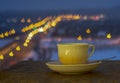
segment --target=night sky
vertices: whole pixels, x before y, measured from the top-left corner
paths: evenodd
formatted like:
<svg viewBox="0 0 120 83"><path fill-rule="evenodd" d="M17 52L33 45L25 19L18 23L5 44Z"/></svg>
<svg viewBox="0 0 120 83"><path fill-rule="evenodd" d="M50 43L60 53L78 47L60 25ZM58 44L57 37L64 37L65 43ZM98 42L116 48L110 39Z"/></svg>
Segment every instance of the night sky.
<svg viewBox="0 0 120 83"><path fill-rule="evenodd" d="M29 10L39 10L54 9L68 9L83 8L110 8L118 6L120 6L120 0L0 0L0 11L8 11L13 10L11 11L15 10L13 11Z"/></svg>

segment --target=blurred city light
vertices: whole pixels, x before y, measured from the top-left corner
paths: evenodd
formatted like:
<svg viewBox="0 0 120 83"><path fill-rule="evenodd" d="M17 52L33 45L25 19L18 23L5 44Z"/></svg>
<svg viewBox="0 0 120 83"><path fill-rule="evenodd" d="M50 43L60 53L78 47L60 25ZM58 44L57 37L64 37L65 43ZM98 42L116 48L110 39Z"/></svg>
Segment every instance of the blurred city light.
<svg viewBox="0 0 120 83"><path fill-rule="evenodd" d="M4 57L1 53L0 55L0 60L3 60L4 58Z"/></svg>
<svg viewBox="0 0 120 83"><path fill-rule="evenodd" d="M21 20L21 23L25 23L25 19L23 17Z"/></svg>
<svg viewBox="0 0 120 83"><path fill-rule="evenodd" d="M29 17L27 20L27 23L31 23L31 19Z"/></svg>
<svg viewBox="0 0 120 83"><path fill-rule="evenodd" d="M77 40L82 40L82 36L80 34L77 38Z"/></svg>
<svg viewBox="0 0 120 83"><path fill-rule="evenodd" d="M88 28L86 31L87 34L90 34L91 32L92 31Z"/></svg>
<svg viewBox="0 0 120 83"><path fill-rule="evenodd" d="M110 33L109 32L106 36L107 39L111 39L112 37Z"/></svg>
<svg viewBox="0 0 120 83"><path fill-rule="evenodd" d="M15 55L13 53L12 50L9 54L10 57L11 55L11 57Z"/></svg>
<svg viewBox="0 0 120 83"><path fill-rule="evenodd" d="M44 29L42 27L37 30L40 32L44 32Z"/></svg>
<svg viewBox="0 0 120 83"><path fill-rule="evenodd" d="M16 49L18 51L22 50L21 49L20 46L17 46Z"/></svg>

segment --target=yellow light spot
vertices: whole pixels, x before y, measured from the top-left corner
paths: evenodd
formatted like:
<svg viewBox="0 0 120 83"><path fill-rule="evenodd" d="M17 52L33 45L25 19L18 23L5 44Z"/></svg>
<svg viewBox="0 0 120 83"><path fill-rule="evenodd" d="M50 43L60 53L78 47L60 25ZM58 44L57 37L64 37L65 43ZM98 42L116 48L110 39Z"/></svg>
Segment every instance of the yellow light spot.
<svg viewBox="0 0 120 83"><path fill-rule="evenodd" d="M58 20L56 21L61 21L61 18L59 17L55 18Z"/></svg>
<svg viewBox="0 0 120 83"><path fill-rule="evenodd" d="M4 58L4 57L1 53L0 58L2 61Z"/></svg>
<svg viewBox="0 0 120 83"><path fill-rule="evenodd" d="M25 32L25 29L24 28L20 31Z"/></svg>
<svg viewBox="0 0 120 83"><path fill-rule="evenodd" d="M56 26L56 22L54 20L51 25L54 27Z"/></svg>
<svg viewBox="0 0 120 83"><path fill-rule="evenodd" d="M111 37L112 37L110 33L106 35L106 38L111 39Z"/></svg>
<svg viewBox="0 0 120 83"><path fill-rule="evenodd" d="M92 31L88 28L86 31L87 34L90 34L91 32Z"/></svg>
<svg viewBox="0 0 120 83"><path fill-rule="evenodd" d="M2 38L4 38L3 32L0 36Z"/></svg>
<svg viewBox="0 0 120 83"><path fill-rule="evenodd" d="M31 41L29 40L24 41L27 43L28 43Z"/></svg>
<svg viewBox="0 0 120 83"><path fill-rule="evenodd" d="M78 15L76 15L72 18L75 20L79 20L80 18L80 16Z"/></svg>
<svg viewBox="0 0 120 83"><path fill-rule="evenodd" d="M34 24L32 24L27 27L25 27L31 29L34 28Z"/></svg>
<svg viewBox="0 0 120 83"><path fill-rule="evenodd" d="M27 36L29 37L33 37L34 33L31 33Z"/></svg>
<svg viewBox="0 0 120 83"><path fill-rule="evenodd" d="M12 34L15 34L15 30L13 28L11 31Z"/></svg>
<svg viewBox="0 0 120 83"><path fill-rule="evenodd" d="M22 23L25 23L25 19L23 17L21 20Z"/></svg>
<svg viewBox="0 0 120 83"><path fill-rule="evenodd" d="M82 40L82 36L81 35L77 37L78 40Z"/></svg>
<svg viewBox="0 0 120 83"><path fill-rule="evenodd" d="M5 36L7 37L9 35L8 32L5 32Z"/></svg>
<svg viewBox="0 0 120 83"><path fill-rule="evenodd" d="M26 43L24 43L23 46L27 47L29 45Z"/></svg>
<svg viewBox="0 0 120 83"><path fill-rule="evenodd" d="M9 54L10 57L11 55L11 57L15 55L13 53L12 50Z"/></svg>
<svg viewBox="0 0 120 83"><path fill-rule="evenodd" d="M17 46L16 49L18 51L22 50L21 49L20 46Z"/></svg>
<svg viewBox="0 0 120 83"><path fill-rule="evenodd" d="M27 20L27 23L31 23L31 19L29 17Z"/></svg>
<svg viewBox="0 0 120 83"><path fill-rule="evenodd" d="M41 32L45 31L44 30L42 27L37 31Z"/></svg>

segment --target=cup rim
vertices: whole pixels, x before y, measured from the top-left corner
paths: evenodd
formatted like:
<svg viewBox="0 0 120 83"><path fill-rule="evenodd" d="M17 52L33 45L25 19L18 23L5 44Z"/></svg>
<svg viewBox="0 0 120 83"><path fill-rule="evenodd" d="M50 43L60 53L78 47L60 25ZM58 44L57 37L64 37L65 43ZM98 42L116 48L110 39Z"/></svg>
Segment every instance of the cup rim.
<svg viewBox="0 0 120 83"><path fill-rule="evenodd" d="M89 43L61 43L57 44L57 46L61 46L59 45L63 46L67 46L78 45L89 45Z"/></svg>

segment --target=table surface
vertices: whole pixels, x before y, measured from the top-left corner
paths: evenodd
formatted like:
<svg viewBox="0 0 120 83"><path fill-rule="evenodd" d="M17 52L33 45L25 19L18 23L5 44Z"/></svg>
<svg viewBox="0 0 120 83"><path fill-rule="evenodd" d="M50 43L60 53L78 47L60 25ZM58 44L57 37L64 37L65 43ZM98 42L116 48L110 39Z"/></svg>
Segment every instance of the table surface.
<svg viewBox="0 0 120 83"><path fill-rule="evenodd" d="M1 70L0 73L0 83L120 83L120 61L107 61L103 62L100 66L95 69L94 71L80 75L64 75L51 71L45 64L45 62L37 61L24 61L22 62L21 62L15 65L10 68L5 70Z"/></svg>

